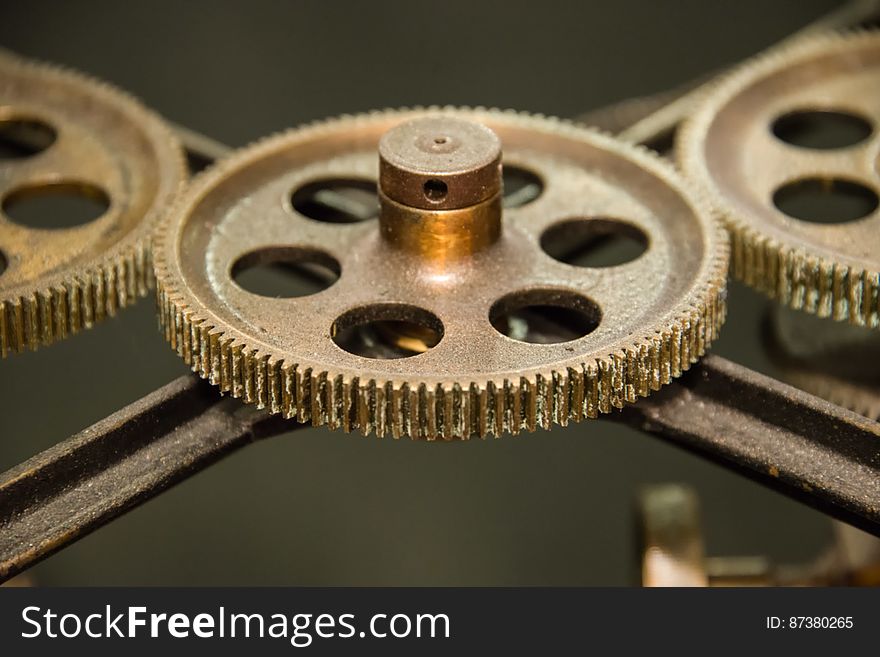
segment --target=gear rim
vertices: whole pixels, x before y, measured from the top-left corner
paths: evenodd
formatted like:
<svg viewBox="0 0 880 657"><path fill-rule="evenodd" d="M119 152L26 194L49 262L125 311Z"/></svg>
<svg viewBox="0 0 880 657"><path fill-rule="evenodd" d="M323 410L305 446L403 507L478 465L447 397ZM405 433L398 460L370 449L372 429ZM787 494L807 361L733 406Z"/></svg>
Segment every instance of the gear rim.
<svg viewBox="0 0 880 657"><path fill-rule="evenodd" d="M606 413L662 387L698 359L718 334L726 312L727 237L702 200L683 188L673 170L649 150L621 143L611 137L559 119L483 108L430 107L381 111L318 122L266 138L246 148L199 175L157 231L154 253L160 326L170 344L196 373L235 397L300 421L369 434L452 439L544 428ZM570 362L539 367L518 376L460 379L423 376L415 382L396 375L363 377L360 371L306 362L291 362L258 338L228 324L201 301L186 282L176 244L192 211L230 176L284 148L285 144L349 126L431 112L489 116L522 129L543 129L559 136L584 140L634 165L641 165L662 184L670 186L705 229L706 251L699 263L700 280L687 288L687 294L666 317L593 361L572 356Z"/></svg>

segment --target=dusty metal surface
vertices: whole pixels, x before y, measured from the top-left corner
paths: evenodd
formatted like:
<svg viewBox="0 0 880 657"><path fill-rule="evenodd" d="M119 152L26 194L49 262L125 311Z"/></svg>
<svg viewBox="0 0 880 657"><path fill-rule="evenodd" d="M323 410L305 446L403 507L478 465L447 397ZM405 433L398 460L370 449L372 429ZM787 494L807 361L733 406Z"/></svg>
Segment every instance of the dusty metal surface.
<svg viewBox="0 0 880 657"><path fill-rule="evenodd" d="M878 209L880 137L880 34L868 32L847 36L823 35L746 64L716 89L679 131L678 160L689 180L707 191L726 219L732 241L731 271L734 276L788 305L823 316L873 327L880 325L880 213ZM824 144L804 140L811 132L820 132L836 138Z"/></svg>
<svg viewBox="0 0 880 657"><path fill-rule="evenodd" d="M256 440L304 426L218 395L214 388L192 375L179 379L81 433L0 475L0 580L8 578L237 449ZM684 376L661 391L609 417L652 433L740 471L768 486L880 536L880 424L715 356L707 356ZM714 579L729 581L732 573L714 572ZM681 546L692 557L694 547Z"/></svg>
<svg viewBox="0 0 880 657"><path fill-rule="evenodd" d="M673 386L624 409L621 419L629 424L737 469L758 481L876 535L880 535L880 424L864 417L719 357L710 355Z"/></svg>
<svg viewBox="0 0 880 657"><path fill-rule="evenodd" d="M157 234L156 260L162 324L172 345L196 371L235 396L298 419L341 429L434 439L515 432L600 415L657 389L693 363L713 340L724 318L727 241L712 217L678 183L675 174L655 156L564 122L504 112L448 109L388 112L341 119L284 134L241 152L196 180L185 201ZM401 122L428 114L463 118L485 124L501 138L505 163L538 175L541 195L527 204L504 209L502 235L495 244L472 257L438 267L434 261L387 245L373 220L345 224L316 221L291 207L297 190L321 180L376 181L379 137ZM279 251L292 259L319 257L342 274L331 287L314 295L283 299L260 297L234 283L235 262L277 257ZM573 221L595 231L627 231L644 237L646 252L624 265L609 267L578 267L551 257L541 246L548 229ZM435 336L433 345L405 358L371 358L340 345L339 334L370 323L406 323ZM533 336L516 314L525 307L549 308L576 316L581 323L560 339Z"/></svg>
<svg viewBox="0 0 880 657"><path fill-rule="evenodd" d="M6 266L0 273L0 352L1 356L47 344L87 327L145 295L152 282L149 242L151 231L182 188L186 175L181 145L160 119L127 94L84 76L0 53L0 140L6 147L0 155L0 259ZM15 218L26 202L62 197L94 203L100 215L84 224L60 227L36 226Z"/></svg>
<svg viewBox="0 0 880 657"><path fill-rule="evenodd" d="M260 438L301 426L219 396L214 388L192 375L181 377L78 434L0 475L0 581L5 580L215 462L227 454Z"/></svg>

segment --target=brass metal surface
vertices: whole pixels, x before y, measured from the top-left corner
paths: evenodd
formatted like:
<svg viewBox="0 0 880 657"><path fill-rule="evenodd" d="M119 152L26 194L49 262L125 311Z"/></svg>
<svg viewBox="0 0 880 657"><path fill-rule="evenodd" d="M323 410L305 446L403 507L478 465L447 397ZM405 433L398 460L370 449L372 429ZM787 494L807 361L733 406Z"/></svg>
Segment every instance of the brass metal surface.
<svg viewBox="0 0 880 657"><path fill-rule="evenodd" d="M0 122L36 122L52 127L56 139L44 150L26 157L0 159L0 200L4 203L46 190L65 191L83 195L98 194L107 199L107 210L92 222L68 228L39 228L18 223L0 209L0 253L7 267L0 275L0 354L4 355L51 343L87 327L145 295L153 283L148 240L152 230L182 188L186 176L182 148L159 118L131 97L103 83L75 73L0 53Z"/></svg>
<svg viewBox="0 0 880 657"><path fill-rule="evenodd" d="M457 209L475 205L498 194L501 189L501 144L497 135L484 125L446 114L431 114L398 124L382 136L379 143L379 185L385 195L398 203L416 208L435 210Z"/></svg>
<svg viewBox="0 0 880 657"><path fill-rule="evenodd" d="M350 431L429 439L497 435L599 416L660 388L698 359L716 336L725 316L727 245L723 229L679 181L673 169L651 153L563 121L494 110L436 109L380 112L334 120L287 132L247 148L199 176L156 235L155 259L161 324L171 345L203 377L235 396L289 417ZM530 170L542 180L542 193L528 204L504 210L502 235L491 247L438 271L419 255L391 248L381 236L376 219L347 224L316 222L293 209L289 198L298 189L319 180L378 180L377 146L383 134L406 120L438 113L484 124L500 137L506 164ZM339 263L340 278L318 294L286 299L260 297L237 286L231 275L233 264L244 255L263 250L319 251ZM645 233L649 243L646 252L628 264L599 268L578 267L552 259L539 245L546 228L573 218L618 220ZM587 312L598 325L582 338L536 345L502 334L491 322L490 313L507 309L515 298ZM415 323L440 338L416 350L409 358L372 358L342 349L333 339L339 331L369 320Z"/></svg>
<svg viewBox="0 0 880 657"><path fill-rule="evenodd" d="M724 216L732 237L731 271L737 278L788 305L827 317L873 327L880 325L880 212L876 207L861 218L844 223L814 223L789 216L776 207L773 196L788 185L812 181L826 189L856 183L875 197L880 189L880 129L880 35L876 31L846 35L826 35L801 42L744 65L710 92L694 115L681 127L677 158L689 181L706 191ZM831 149L806 148L781 141L770 129L779 118L798 111L841 112L862 118L872 129L865 139L853 145Z"/></svg>
<svg viewBox="0 0 880 657"><path fill-rule="evenodd" d="M484 125L448 115L429 115L401 123L384 134L379 143L379 171L380 233L389 245L419 256L437 272L444 270L450 262L473 255L495 243L501 235L502 194L501 145L497 135Z"/></svg>

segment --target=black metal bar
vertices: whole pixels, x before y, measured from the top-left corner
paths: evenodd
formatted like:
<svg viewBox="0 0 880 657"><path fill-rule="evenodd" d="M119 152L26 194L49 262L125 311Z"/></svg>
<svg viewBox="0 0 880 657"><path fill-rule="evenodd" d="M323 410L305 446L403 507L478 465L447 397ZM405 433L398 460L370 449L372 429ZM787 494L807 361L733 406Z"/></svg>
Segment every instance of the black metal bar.
<svg viewBox="0 0 880 657"><path fill-rule="evenodd" d="M0 581L4 581L159 493L257 439L303 426L241 404L238 400L220 397L216 389L190 374L172 382L65 441L0 475Z"/></svg>
<svg viewBox="0 0 880 657"><path fill-rule="evenodd" d="M636 428L661 437L728 466L733 466L751 478L876 535L880 535L880 424L717 356L706 357L675 383L623 410L620 419Z"/></svg>

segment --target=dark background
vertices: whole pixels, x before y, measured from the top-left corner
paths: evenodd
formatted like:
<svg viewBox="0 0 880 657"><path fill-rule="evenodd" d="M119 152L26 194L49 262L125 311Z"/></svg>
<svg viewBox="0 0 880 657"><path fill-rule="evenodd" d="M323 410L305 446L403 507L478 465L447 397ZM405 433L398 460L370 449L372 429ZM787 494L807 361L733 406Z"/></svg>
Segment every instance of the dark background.
<svg viewBox="0 0 880 657"><path fill-rule="evenodd" d="M762 554L786 562L809 560L830 538L829 521L815 512L650 437L601 421L511 439L432 444L364 438L314 428L257 444L202 473L31 570L38 584L582 585L637 583L633 496L646 483L672 481L691 483L701 496L710 555ZM700 2L413 2L56 2L0 2L0 46L86 71L131 91L168 118L236 146L287 127L333 114L412 104L482 104L568 116L624 98L663 90L756 52L835 6L830 0ZM10 467L186 371L158 333L151 299L62 344L0 362L0 470ZM769 373L756 333L765 300L734 285L729 322L716 351Z"/></svg>

